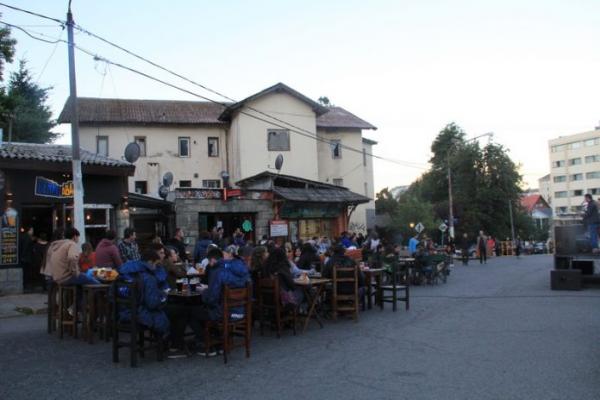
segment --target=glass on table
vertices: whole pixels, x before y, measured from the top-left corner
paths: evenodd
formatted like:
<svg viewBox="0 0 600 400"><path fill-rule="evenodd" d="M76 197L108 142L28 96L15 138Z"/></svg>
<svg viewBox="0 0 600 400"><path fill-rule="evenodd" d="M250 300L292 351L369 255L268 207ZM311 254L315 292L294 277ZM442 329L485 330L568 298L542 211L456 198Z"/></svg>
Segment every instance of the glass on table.
<svg viewBox="0 0 600 400"><path fill-rule="evenodd" d="M183 287L184 281L183 279L177 279L176 282L176 286L177 292L181 292L183 291Z"/></svg>

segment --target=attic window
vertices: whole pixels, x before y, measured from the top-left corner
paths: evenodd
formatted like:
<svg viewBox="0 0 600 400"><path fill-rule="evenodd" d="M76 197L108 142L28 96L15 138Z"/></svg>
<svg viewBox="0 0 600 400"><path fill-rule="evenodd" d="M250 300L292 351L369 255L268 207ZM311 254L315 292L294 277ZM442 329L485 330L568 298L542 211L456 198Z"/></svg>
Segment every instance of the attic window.
<svg viewBox="0 0 600 400"><path fill-rule="evenodd" d="M268 151L290 151L290 145L289 130L285 129L268 129Z"/></svg>

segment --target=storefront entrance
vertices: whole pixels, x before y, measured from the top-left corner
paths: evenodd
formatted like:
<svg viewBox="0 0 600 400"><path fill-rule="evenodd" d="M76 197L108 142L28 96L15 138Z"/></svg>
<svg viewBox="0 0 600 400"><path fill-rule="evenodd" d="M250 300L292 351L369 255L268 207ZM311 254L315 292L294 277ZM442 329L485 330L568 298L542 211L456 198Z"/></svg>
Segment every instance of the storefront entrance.
<svg viewBox="0 0 600 400"><path fill-rule="evenodd" d="M255 231L255 213L198 213L198 230L201 231L205 230L210 232L215 227L222 227L224 231L224 237L232 237L233 234L236 228L240 228L244 234L245 241L251 240L250 241L256 242Z"/></svg>

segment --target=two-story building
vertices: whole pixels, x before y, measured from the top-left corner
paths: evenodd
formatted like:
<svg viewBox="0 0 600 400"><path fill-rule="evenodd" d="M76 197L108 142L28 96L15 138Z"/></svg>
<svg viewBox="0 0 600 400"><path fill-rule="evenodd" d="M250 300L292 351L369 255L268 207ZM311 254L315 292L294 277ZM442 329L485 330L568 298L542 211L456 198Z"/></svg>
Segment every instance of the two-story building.
<svg viewBox="0 0 600 400"><path fill-rule="evenodd" d="M258 200L239 196L225 207L217 203L222 200L223 172L227 173L231 186L267 172L278 173L293 178L313 188L330 189L332 204L341 199L354 199L349 203L340 202L337 206L350 209L348 222L337 227L356 230L367 230L367 214L374 211L374 195L372 149L376 142L363 137L363 130L375 130L374 126L340 107L325 107L280 82L237 103L219 104L209 102L78 98L81 144L83 148L111 157L120 157L128 143L138 142L142 155L136 163L135 175L129 180L129 191L157 197L164 173L171 172L175 178L170 190L176 203L177 225L187 227L189 235L195 237L198 229L211 228L212 223L231 225L250 220L248 215L258 204L246 200ZM254 233L267 233L268 223L277 213L252 215ZM308 229L297 236L330 232L338 233L339 229L326 229L321 227ZM70 122L70 110L68 102L59 118L60 123ZM359 196L333 195L335 185ZM284 157L283 168L276 172L275 161L280 154ZM329 204L325 196L322 201Z"/></svg>

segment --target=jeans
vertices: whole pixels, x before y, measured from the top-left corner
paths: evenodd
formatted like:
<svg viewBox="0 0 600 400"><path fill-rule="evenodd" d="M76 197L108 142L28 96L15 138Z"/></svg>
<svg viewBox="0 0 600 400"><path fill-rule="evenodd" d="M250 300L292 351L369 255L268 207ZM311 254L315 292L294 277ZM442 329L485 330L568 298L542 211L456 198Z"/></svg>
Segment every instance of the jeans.
<svg viewBox="0 0 600 400"><path fill-rule="evenodd" d="M592 249L597 249L598 247L598 224L589 224L588 226L588 230L590 238L590 242Z"/></svg>
<svg viewBox="0 0 600 400"><path fill-rule="evenodd" d="M77 276L72 276L70 279L63 283L63 285L73 285L78 286L76 293L76 297L77 305L80 311L82 308L82 293L81 286L91 284L100 284L100 282L94 278L88 276L84 273L81 273Z"/></svg>

